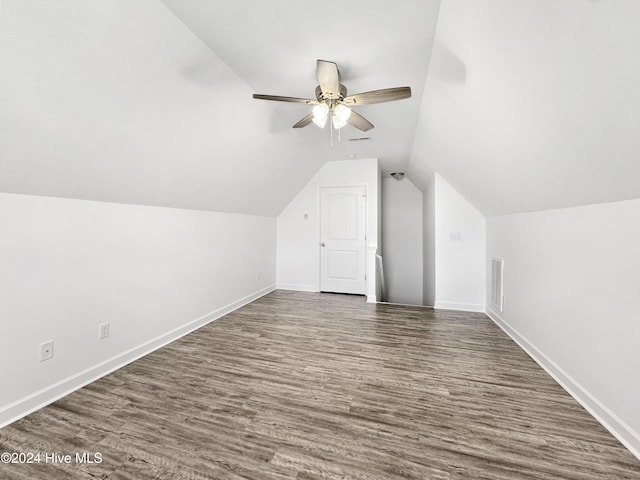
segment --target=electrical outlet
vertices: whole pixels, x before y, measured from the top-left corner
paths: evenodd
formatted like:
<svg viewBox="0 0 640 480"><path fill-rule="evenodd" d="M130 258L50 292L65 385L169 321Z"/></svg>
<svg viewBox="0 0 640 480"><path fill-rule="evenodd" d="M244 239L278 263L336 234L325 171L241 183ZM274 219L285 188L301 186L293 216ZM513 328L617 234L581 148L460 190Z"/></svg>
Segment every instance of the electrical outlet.
<svg viewBox="0 0 640 480"><path fill-rule="evenodd" d="M106 322L99 325L99 339L104 339L108 337L109 335L109 322Z"/></svg>
<svg viewBox="0 0 640 480"><path fill-rule="evenodd" d="M53 341L49 341L42 343L40 346L40 360L41 362L53 358L54 351L53 350Z"/></svg>
<svg viewBox="0 0 640 480"><path fill-rule="evenodd" d="M451 231L449 240L452 241L461 241L461 233L457 232L452 232Z"/></svg>

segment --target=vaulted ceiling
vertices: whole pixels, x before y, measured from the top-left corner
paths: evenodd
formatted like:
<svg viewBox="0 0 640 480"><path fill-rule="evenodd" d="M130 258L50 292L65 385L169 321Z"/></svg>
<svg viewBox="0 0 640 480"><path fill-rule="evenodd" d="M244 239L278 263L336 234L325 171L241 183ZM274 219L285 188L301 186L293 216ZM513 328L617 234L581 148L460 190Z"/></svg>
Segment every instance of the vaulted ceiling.
<svg viewBox="0 0 640 480"><path fill-rule="evenodd" d="M640 197L640 27L640 2L633 0L443 0L439 14L436 38L415 136L410 168L411 178L424 187L430 171L436 170L486 216L613 201Z"/></svg>
<svg viewBox="0 0 640 480"><path fill-rule="evenodd" d="M385 171L406 170L414 182L424 188L436 170L486 216L640 197L640 90L635 87L640 73L640 4L637 0L409 0L401 2L366 0L307 2L292 0L136 0L55 0L3 0L0 15L0 191L165 206L269 215L277 215L326 160L378 157ZM313 126L294 131L290 126L310 111L308 106L252 100L253 93L312 97L315 86L315 59L336 61L350 93L408 84L414 92L411 99L357 109L377 126L365 135L348 125L331 147L328 130ZM364 136L371 140L349 141Z"/></svg>
<svg viewBox="0 0 640 480"><path fill-rule="evenodd" d="M184 1L163 3L158 0L57 0L53 3L33 0L4 0L0 23L0 191L187 208L271 215L277 215L326 160L378 157L389 166L408 162L437 16L438 1L411 1L400 9L388 2L366 0L309 2L290 0ZM350 125L341 131L341 142L331 147L328 132L312 125L298 132L290 126L309 111L307 105L255 101L251 94L258 92L309 97L316 87L315 64L317 57L337 61L350 92L407 85L415 90L414 98L390 104L367 106L360 111L376 124L371 141L347 142L348 138L362 135Z"/></svg>
<svg viewBox="0 0 640 480"><path fill-rule="evenodd" d="M377 157L386 171L405 169L410 152L437 21L439 0L412 0L400 2L385 0L334 0L312 1L281 0L271 1L241 0L162 0L166 5L213 51L257 93L315 98L316 76L316 58L338 63L341 81L351 94L389 87L410 86L413 91L413 98L391 103L361 106L355 109L374 124L375 128L365 133L347 125L340 133L341 141L331 144L329 128L322 130L311 124L299 133L327 160L344 160L354 155L358 158ZM291 136L291 126L311 111L305 104L270 103L272 118L262 129ZM364 141L349 141L361 137L371 137Z"/></svg>

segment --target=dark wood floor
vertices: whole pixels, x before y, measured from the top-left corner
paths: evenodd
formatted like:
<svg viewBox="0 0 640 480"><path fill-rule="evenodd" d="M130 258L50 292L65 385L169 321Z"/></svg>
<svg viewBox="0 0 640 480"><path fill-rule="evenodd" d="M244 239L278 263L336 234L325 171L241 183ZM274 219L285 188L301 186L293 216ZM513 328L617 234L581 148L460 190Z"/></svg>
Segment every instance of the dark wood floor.
<svg viewBox="0 0 640 480"><path fill-rule="evenodd" d="M640 479L640 463L484 315L365 303L362 297L277 291L1 430L0 452L101 452L102 464L74 464L0 465L0 479L295 479L301 480L444 479Z"/></svg>

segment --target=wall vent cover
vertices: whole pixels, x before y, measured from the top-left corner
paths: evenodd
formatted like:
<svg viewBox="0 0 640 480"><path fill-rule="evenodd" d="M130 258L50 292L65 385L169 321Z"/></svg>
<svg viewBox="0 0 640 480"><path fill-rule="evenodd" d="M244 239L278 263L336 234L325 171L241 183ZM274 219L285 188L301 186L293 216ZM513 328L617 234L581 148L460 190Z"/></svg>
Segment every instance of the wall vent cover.
<svg viewBox="0 0 640 480"><path fill-rule="evenodd" d="M491 303L499 312L503 312L503 273L504 261L505 260L493 257L491 261Z"/></svg>

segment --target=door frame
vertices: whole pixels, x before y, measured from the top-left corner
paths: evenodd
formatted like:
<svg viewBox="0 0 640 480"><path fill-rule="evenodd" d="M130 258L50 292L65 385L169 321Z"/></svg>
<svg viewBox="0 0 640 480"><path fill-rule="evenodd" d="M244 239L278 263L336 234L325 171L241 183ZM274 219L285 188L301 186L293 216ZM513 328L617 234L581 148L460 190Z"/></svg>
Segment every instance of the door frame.
<svg viewBox="0 0 640 480"><path fill-rule="evenodd" d="M317 256L318 266L318 275L317 279L318 291L322 292L322 230L322 188L363 188L365 197L363 225L364 229L364 291L363 295L368 299L368 281L370 273L367 260L369 247L368 246L368 219L369 209L368 205L369 199L369 194L367 184L350 184L346 185L322 185L318 186L317 196L318 226L318 240L317 244L318 252Z"/></svg>

